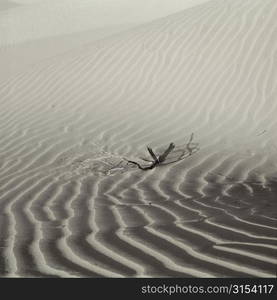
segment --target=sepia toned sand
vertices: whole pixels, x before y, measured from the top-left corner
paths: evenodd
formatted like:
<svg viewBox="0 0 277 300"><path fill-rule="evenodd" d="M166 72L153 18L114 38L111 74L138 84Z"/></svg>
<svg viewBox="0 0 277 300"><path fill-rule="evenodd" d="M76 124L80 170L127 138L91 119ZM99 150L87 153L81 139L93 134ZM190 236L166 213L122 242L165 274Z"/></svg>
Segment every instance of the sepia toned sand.
<svg viewBox="0 0 277 300"><path fill-rule="evenodd" d="M277 100L277 2L273 0L212 0L171 15L96 38L85 30L76 43L66 42L68 35L61 37L59 50L31 57L6 77L2 68L0 89L0 277L276 277L277 249ZM150 145L156 153L161 154L171 142L177 145L164 163L151 170L143 171L126 161L131 160L147 166L145 159L151 159L145 147ZM38 42L33 40L32 44L1 45L0 53L11 46L17 54ZM44 37L41 42L47 44L47 38L54 45L54 38Z"/></svg>

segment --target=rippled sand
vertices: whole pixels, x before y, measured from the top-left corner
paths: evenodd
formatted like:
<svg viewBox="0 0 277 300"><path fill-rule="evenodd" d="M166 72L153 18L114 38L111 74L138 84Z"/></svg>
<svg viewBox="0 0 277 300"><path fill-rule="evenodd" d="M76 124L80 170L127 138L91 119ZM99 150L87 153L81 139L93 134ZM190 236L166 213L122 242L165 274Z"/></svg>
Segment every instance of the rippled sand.
<svg viewBox="0 0 277 300"><path fill-rule="evenodd" d="M277 257L277 163L276 158L277 138L277 2L273 0L216 0L90 43L61 55L43 60L0 83L0 276L5 277L213 277L275 277ZM150 158L145 146L150 146L158 153L162 153L171 141L177 146L165 162L152 170L144 171L126 163L126 158L146 165L142 158ZM188 143L193 132L193 151L189 151ZM185 158L172 163L181 152Z"/></svg>

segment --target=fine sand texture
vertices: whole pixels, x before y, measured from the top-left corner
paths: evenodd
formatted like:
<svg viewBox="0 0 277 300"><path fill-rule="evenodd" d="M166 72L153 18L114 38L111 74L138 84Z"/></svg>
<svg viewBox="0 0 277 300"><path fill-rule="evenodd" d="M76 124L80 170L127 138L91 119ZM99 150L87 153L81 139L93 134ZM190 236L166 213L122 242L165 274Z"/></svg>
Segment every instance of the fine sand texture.
<svg viewBox="0 0 277 300"><path fill-rule="evenodd" d="M277 249L277 0L212 0L200 5L100 38L89 37L89 31L83 32L88 38L88 43L80 37L81 44L46 57L45 53L27 66L19 67L5 79L2 70L0 87L0 277L276 277ZM129 160L147 168L153 158L145 147L150 146L157 156L162 154L172 141L176 146L162 162L152 169L143 170ZM17 55L25 44L13 45Z"/></svg>

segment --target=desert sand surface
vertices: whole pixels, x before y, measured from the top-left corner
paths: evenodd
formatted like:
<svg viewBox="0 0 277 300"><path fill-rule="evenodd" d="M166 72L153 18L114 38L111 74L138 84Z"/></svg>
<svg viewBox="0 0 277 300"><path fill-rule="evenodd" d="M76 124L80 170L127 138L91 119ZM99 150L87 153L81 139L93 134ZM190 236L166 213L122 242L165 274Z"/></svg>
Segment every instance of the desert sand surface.
<svg viewBox="0 0 277 300"><path fill-rule="evenodd" d="M10 48L20 63L20 52L27 57L20 67L9 68L8 64L1 70L0 91L0 277L276 277L277 251L277 118L277 2L273 0L211 0L201 4L137 22L117 31L95 37L93 26L59 33L58 37L47 33L42 36L34 35L24 38L2 39L0 54L6 53L2 63L8 60ZM176 146L161 164L150 170L142 170L127 160L135 161L146 168L152 158L145 147L150 146L157 155L161 155L172 141ZM16 8L2 9L0 25L5 20L4 13L32 9L32 5L17 4ZM55 50L55 38L58 50L45 51L45 46Z"/></svg>
<svg viewBox="0 0 277 300"><path fill-rule="evenodd" d="M92 42L129 29L150 21L172 14L185 8L201 4L209 0L93 0L1 0L0 5L0 64L1 68L0 77L0 81L16 74L35 64L47 59L81 47Z"/></svg>

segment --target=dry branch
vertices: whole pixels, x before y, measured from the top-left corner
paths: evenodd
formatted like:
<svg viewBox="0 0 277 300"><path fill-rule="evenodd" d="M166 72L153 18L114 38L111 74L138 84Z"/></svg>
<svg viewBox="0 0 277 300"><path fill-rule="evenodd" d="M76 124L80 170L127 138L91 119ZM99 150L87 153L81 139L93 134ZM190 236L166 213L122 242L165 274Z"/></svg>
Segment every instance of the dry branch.
<svg viewBox="0 0 277 300"><path fill-rule="evenodd" d="M163 154L157 157L152 148L148 147L147 148L148 151L153 159L150 166L143 167L138 163L134 161L128 160L127 161L128 163L135 164L139 169L143 170L147 170L152 169L157 165L163 162L169 154L175 147L174 143L170 143L169 147L165 150Z"/></svg>
<svg viewBox="0 0 277 300"><path fill-rule="evenodd" d="M175 148L175 144L174 143L170 143L167 149L161 155L157 156L154 152L152 148L148 147L147 148L148 151L153 160L152 161L144 158L141 159L145 161L152 163L150 165L146 166L142 166L140 163L126 159L125 159L128 163L136 165L139 169L144 170L149 170L155 168L156 166L165 162L168 156L173 150ZM192 142L193 140L194 134L192 133L188 142L186 145L186 147L182 152L180 156L175 160L171 162L168 162L162 165L164 165L171 164L184 159L189 156L190 156L195 152L199 150L198 144ZM177 150L177 152L179 151L181 150Z"/></svg>
<svg viewBox="0 0 277 300"><path fill-rule="evenodd" d="M166 158L169 154L175 147L174 143L170 143L169 147L168 147L162 155L160 155L158 159L159 163L163 163L161 162L165 161Z"/></svg>
<svg viewBox="0 0 277 300"><path fill-rule="evenodd" d="M147 148L147 149L154 161L155 162L159 163L157 162L159 161L157 157L153 151L152 148L148 147Z"/></svg>

